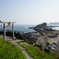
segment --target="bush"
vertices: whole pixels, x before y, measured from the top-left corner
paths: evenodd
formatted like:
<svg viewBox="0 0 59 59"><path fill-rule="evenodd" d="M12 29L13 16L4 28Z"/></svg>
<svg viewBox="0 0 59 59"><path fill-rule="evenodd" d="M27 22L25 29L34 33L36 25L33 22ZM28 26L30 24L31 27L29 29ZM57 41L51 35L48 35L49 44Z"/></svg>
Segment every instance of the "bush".
<svg viewBox="0 0 59 59"><path fill-rule="evenodd" d="M42 48L42 45L37 44L33 45L36 46L40 48Z"/></svg>
<svg viewBox="0 0 59 59"><path fill-rule="evenodd" d="M48 53L50 52L50 49L49 48L45 48L44 51Z"/></svg>
<svg viewBox="0 0 59 59"><path fill-rule="evenodd" d="M33 44L33 42L29 40L25 41L30 44Z"/></svg>

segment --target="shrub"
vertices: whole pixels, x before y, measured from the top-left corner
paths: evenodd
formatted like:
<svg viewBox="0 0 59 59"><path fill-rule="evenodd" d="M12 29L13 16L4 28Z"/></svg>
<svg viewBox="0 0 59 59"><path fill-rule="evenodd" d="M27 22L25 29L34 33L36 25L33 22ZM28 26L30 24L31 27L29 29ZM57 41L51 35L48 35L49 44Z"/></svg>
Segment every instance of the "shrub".
<svg viewBox="0 0 59 59"><path fill-rule="evenodd" d="M30 44L33 44L33 42L29 40L25 41Z"/></svg>
<svg viewBox="0 0 59 59"><path fill-rule="evenodd" d="M44 51L48 53L50 52L50 49L49 48L45 48Z"/></svg>
<svg viewBox="0 0 59 59"><path fill-rule="evenodd" d="M40 48L42 48L42 45L37 44L33 45L36 46Z"/></svg>

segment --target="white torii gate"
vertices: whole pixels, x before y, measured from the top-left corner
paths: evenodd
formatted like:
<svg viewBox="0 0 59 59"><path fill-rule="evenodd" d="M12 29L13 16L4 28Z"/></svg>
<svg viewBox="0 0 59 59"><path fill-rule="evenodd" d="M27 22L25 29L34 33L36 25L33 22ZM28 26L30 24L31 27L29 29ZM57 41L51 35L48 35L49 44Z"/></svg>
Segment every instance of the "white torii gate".
<svg viewBox="0 0 59 59"><path fill-rule="evenodd" d="M6 39L6 27L12 27L12 39L14 39L14 23L16 22L6 22L0 21L0 23L3 23L3 28L4 34L3 37L5 41ZM12 26L9 25L12 24ZM7 26L5 25L8 24Z"/></svg>

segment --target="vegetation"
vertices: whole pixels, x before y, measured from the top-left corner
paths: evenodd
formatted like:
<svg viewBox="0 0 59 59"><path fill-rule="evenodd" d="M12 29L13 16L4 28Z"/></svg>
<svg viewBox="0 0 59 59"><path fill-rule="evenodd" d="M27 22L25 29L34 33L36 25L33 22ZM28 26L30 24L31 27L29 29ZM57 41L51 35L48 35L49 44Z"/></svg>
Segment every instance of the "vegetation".
<svg viewBox="0 0 59 59"><path fill-rule="evenodd" d="M25 41L30 44L33 44L33 42L29 40Z"/></svg>
<svg viewBox="0 0 59 59"><path fill-rule="evenodd" d="M48 53L50 53L50 49L46 47L45 49L44 47L44 51ZM42 45L37 44L33 45L41 49L42 51Z"/></svg>
<svg viewBox="0 0 59 59"><path fill-rule="evenodd" d="M51 55L41 51L41 50L35 47L34 47L31 45L22 44L18 43L19 44L24 47L31 56L35 59L53 59L55 58Z"/></svg>
<svg viewBox="0 0 59 59"><path fill-rule="evenodd" d="M16 46L6 41L4 41L1 37L0 39L0 59L26 59L25 55L24 55L20 49Z"/></svg>
<svg viewBox="0 0 59 59"><path fill-rule="evenodd" d="M45 48L44 51L48 53L53 56L54 56L55 59L59 59L59 53L56 52L47 48ZM35 46L40 48L41 50L42 46L42 45L35 44Z"/></svg>
<svg viewBox="0 0 59 59"><path fill-rule="evenodd" d="M56 51L52 51L51 50L50 55L54 56L55 59L59 59L59 53L55 52Z"/></svg>

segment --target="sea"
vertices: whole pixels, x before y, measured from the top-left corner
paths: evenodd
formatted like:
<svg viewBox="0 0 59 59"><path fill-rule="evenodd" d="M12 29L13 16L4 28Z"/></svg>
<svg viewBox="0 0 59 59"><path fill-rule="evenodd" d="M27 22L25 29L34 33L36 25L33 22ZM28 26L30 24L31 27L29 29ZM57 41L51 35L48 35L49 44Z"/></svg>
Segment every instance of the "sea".
<svg viewBox="0 0 59 59"><path fill-rule="evenodd" d="M31 27L35 27L37 25L14 25L14 31L16 31L20 33L21 34L27 33L30 32L37 32L35 30L31 29L28 28ZM12 27L8 28L6 26L6 31L12 31ZM3 25L0 25L0 31L4 30L3 29Z"/></svg>
<svg viewBox="0 0 59 59"><path fill-rule="evenodd" d="M28 28L30 27L34 27L38 25L15 25L14 27L14 31L16 31L20 33L21 34L27 33L30 32L37 32L35 30L31 29ZM59 24L57 23L49 23L48 26L59 26ZM6 31L12 31L12 28L7 28L6 26ZM3 25L0 25L0 31L4 30L3 29ZM53 27L53 29L58 30L59 30L59 27Z"/></svg>
<svg viewBox="0 0 59 59"><path fill-rule="evenodd" d="M56 26L51 28L53 29L56 30L59 30L59 22L55 22L53 23L49 23L48 26Z"/></svg>

